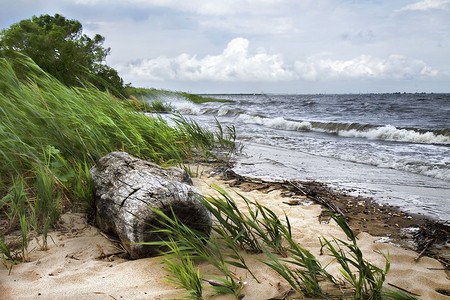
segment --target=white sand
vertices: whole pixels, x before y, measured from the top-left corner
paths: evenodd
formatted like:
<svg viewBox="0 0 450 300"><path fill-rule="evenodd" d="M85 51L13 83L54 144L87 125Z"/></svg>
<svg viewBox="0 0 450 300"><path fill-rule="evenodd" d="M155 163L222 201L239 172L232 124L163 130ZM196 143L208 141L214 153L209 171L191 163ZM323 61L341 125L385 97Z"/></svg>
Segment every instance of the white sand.
<svg viewBox="0 0 450 300"><path fill-rule="evenodd" d="M160 258L151 258L129 261L112 256L110 260L97 258L103 253L107 254L119 252L118 246L99 233L97 229L87 224L82 214L67 213L63 216L61 229L51 233L48 250L42 252L34 239L29 246L31 261L14 266L10 275L7 269L0 267L0 299L178 299L184 291L164 281L165 274ZM390 283L419 295L423 299L446 299L450 298L436 292L437 289L449 289L450 282L440 262L424 256L416 263L417 253L387 244L375 243L379 238L363 233L358 236L359 245L367 259L381 267L384 267L384 258L378 251L389 252L391 260L391 269L385 282L386 286ZM278 191L267 193L238 191L247 198L256 200L281 215L285 212L290 218L295 240L315 255L324 266L332 260L327 254L320 256L319 236L345 238L339 227L334 223L320 224L317 218L321 211L320 205L300 206L291 206L283 204ZM289 290L288 284L277 274L259 261L264 255L245 255L247 263L261 283L258 283L245 272L236 268L231 268L237 275L242 277L247 283L243 290L246 299L269 299ZM234 197L235 188L230 188L223 182L213 177L203 176L194 180L195 185L206 195L216 193L207 184L213 184L223 187ZM332 263L326 270L339 278L336 264ZM202 271L211 272L210 266L202 265ZM230 296L218 296L213 299L234 299Z"/></svg>

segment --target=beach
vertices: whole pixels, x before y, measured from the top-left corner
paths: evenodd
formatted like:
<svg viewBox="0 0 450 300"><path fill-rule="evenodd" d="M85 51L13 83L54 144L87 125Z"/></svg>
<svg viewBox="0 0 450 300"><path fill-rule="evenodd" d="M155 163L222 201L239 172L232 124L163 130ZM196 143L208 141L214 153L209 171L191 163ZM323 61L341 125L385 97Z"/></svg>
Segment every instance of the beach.
<svg viewBox="0 0 450 300"><path fill-rule="evenodd" d="M378 1L254 1L195 1L35 1L2 3L0 45L0 300L33 299L210 299L239 300L348 299L375 300L396 299L450 299L450 109L448 36L450 0Z"/></svg>
<svg viewBox="0 0 450 300"><path fill-rule="evenodd" d="M0 294L3 299L180 299L184 291L165 281L166 272L160 257L131 260L123 258L123 251L114 238L103 234L89 222L85 214L78 212L67 212L62 217L56 230L52 231L48 240L48 250L40 250L40 236L31 240L28 248L30 261L25 263L19 263L10 270L2 267L0 271ZM206 196L216 193L212 185L221 187L233 196L239 193L268 207L280 216L285 213L290 218L294 240L315 255L322 265L330 265L326 268L332 275L342 279L336 264L325 250L322 256L319 237L346 239L345 235L332 219L326 218L323 213L327 208L295 193L274 182L269 183L233 175L213 172L211 168L201 167L198 171L198 176L193 179L195 186ZM389 230L384 231L384 235L375 236L361 226L356 230L358 240L358 244L367 260L383 268L385 261L383 254L389 253L391 268L384 284L385 288L401 289L420 299L448 299L450 281L448 275L448 266L435 259L398 245L386 236ZM261 254L242 253L247 263L259 282L243 270L232 267L232 271L246 283L242 291L246 299L260 299L281 298L291 293L289 285L275 272L259 260L266 258ZM200 263L200 267L206 279L215 274L210 265ZM338 295L342 292L334 286L326 285L322 288L328 293ZM231 295L218 295L210 299L234 299ZM246 206L237 196L234 198L242 209ZM365 227L372 227L373 222L366 222ZM386 210L385 215L396 212ZM389 222L385 222L389 226L393 226Z"/></svg>

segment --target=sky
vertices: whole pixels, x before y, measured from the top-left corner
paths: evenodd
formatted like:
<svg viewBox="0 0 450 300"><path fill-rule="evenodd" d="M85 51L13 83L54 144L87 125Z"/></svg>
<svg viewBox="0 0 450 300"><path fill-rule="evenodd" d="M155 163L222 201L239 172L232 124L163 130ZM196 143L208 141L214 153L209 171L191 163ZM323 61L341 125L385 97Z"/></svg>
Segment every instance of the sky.
<svg viewBox="0 0 450 300"><path fill-rule="evenodd" d="M59 13L69 19L76 19L82 23L84 33L92 37L97 33L105 37L104 47L112 48L106 63L117 70L125 82L137 87L153 88L200 93L290 93L305 94L314 93L450 92L450 0L188 0L0 0L0 28L4 29L21 20L30 18L35 15Z"/></svg>

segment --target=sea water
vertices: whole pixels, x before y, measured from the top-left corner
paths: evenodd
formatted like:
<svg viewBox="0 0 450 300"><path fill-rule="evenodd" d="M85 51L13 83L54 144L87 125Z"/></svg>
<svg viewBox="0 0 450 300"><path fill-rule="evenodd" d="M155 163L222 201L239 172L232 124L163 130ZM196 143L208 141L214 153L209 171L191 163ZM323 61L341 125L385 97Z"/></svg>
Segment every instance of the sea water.
<svg viewBox="0 0 450 300"><path fill-rule="evenodd" d="M318 180L337 188L353 189L353 193L371 197L382 204L398 205L406 211L423 214L446 221L450 220L450 94L373 94L351 95L276 95L258 94L254 95L207 95L216 98L234 100L229 103L215 103L194 104L178 99L171 99L172 106L183 114L206 126L214 126L216 118L223 126L234 126L240 142L245 146L243 154L238 156L235 171L240 174L268 178L308 180Z"/></svg>

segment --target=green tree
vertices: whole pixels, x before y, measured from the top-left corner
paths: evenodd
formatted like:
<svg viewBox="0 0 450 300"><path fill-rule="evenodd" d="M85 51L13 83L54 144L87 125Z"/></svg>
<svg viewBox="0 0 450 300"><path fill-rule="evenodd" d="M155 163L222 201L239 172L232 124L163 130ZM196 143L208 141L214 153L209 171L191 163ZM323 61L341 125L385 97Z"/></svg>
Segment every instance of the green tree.
<svg viewBox="0 0 450 300"><path fill-rule="evenodd" d="M102 35L96 34L93 39L82 33L82 24L76 20L69 20L57 13L53 16L48 15L34 16L30 19L23 20L10 26L10 28L2 30L0 34L0 55L7 59L13 59L18 56L19 52L31 58L45 71L49 73L66 85L71 86L80 85L80 81L88 81L103 90L108 88L115 94L121 94L124 90L123 81L115 70L105 64L105 58L110 52L110 48L104 48L102 45L105 39ZM15 70L20 74L24 70Z"/></svg>

